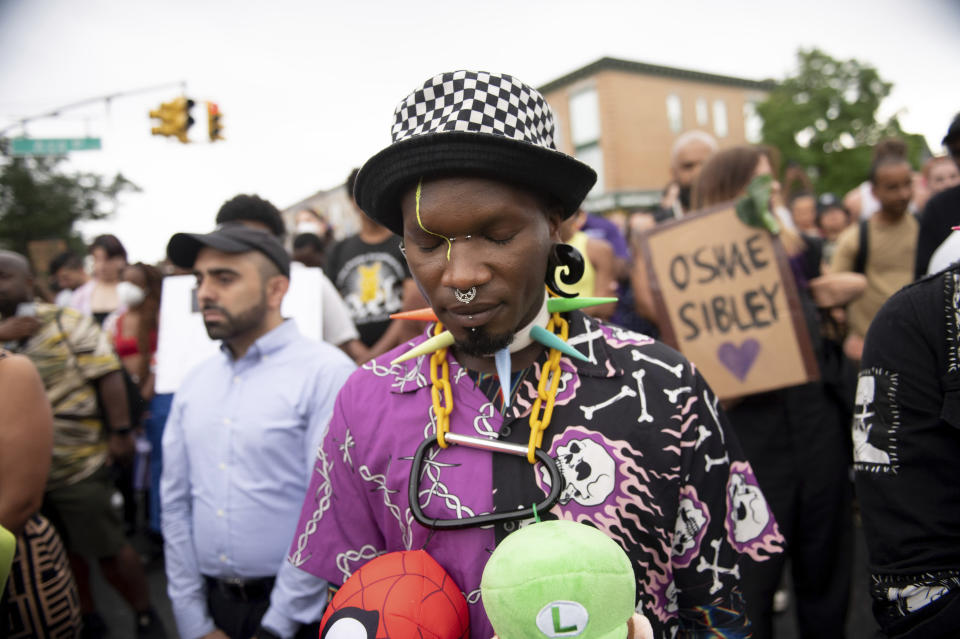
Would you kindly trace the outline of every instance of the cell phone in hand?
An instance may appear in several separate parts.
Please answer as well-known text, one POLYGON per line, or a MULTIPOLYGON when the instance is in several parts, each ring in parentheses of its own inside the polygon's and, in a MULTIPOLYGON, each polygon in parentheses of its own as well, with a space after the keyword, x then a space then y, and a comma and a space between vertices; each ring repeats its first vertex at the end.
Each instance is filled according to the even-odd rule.
POLYGON ((15 315, 19 317, 36 317, 36 302, 23 302, 17 305, 15 315))

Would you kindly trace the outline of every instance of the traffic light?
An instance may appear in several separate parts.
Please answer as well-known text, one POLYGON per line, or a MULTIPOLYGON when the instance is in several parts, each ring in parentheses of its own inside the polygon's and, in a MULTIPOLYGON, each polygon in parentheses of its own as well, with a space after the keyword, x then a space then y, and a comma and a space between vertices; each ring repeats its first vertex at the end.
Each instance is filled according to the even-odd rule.
POLYGON ((153 127, 151 131, 153 135, 161 135, 169 137, 176 137, 180 142, 185 144, 189 142, 187 135, 188 129, 195 123, 190 114, 190 109, 196 104, 191 99, 181 96, 170 102, 161 103, 160 108, 149 112, 150 117, 161 120, 159 126, 153 127))
POLYGON ((217 104, 212 102, 207 102, 208 126, 210 143, 219 140, 225 140, 221 133, 222 133, 223 127, 220 121, 221 115, 217 104))

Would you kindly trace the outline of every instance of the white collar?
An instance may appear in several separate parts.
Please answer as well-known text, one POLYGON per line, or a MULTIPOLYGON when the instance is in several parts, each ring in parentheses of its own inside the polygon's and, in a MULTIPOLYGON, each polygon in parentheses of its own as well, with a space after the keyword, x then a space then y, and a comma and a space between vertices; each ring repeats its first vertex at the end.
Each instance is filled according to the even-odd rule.
POLYGON ((509 347, 510 353, 515 353, 523 349, 532 344, 534 340, 531 338, 530 333, 534 326, 540 326, 545 328, 549 319, 549 313, 547 309, 547 296, 544 294, 542 305, 539 311, 532 321, 515 333, 514 338, 509 347))

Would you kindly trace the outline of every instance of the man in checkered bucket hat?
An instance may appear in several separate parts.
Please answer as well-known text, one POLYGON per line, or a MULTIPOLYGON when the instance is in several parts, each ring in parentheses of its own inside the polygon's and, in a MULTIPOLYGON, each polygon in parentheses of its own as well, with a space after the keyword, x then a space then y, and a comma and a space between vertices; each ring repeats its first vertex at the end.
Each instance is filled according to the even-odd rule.
MULTIPOLYGON (((491 552, 514 531, 534 520, 565 520, 592 527, 619 547, 633 574, 625 602, 645 615, 655 636, 749 636, 750 628, 739 587, 739 556, 761 561, 782 549, 782 537, 710 386, 682 355, 653 339, 588 317, 581 309, 610 299, 569 297, 556 281, 573 284, 583 272, 583 257, 559 240, 559 225, 577 210, 597 179, 592 168, 557 149, 554 113, 539 91, 506 74, 455 70, 428 79, 396 106, 391 144, 365 162, 357 177, 353 196, 366 214, 398 235, 412 274, 430 307, 404 316, 426 320, 424 334, 357 369, 341 391, 315 469, 289 559, 295 565, 338 586, 367 561, 388 551, 425 549, 463 589, 469 606, 471 637, 489 639, 494 633, 480 597, 480 579, 491 552)), ((579 636, 586 626, 564 621, 565 607, 558 605, 558 618, 525 636, 579 636)), ((561 580, 574 555, 557 553, 551 578, 561 580)))

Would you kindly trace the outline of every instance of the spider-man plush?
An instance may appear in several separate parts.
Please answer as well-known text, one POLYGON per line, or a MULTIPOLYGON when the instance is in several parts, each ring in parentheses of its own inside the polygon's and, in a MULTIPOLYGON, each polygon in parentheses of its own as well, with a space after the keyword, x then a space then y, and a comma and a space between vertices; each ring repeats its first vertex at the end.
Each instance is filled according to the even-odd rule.
POLYGON ((459 588, 443 568, 423 550, 393 552, 381 556, 365 564, 349 578, 333 597, 321 621, 320 639, 469 639, 469 614, 466 601, 459 588))

